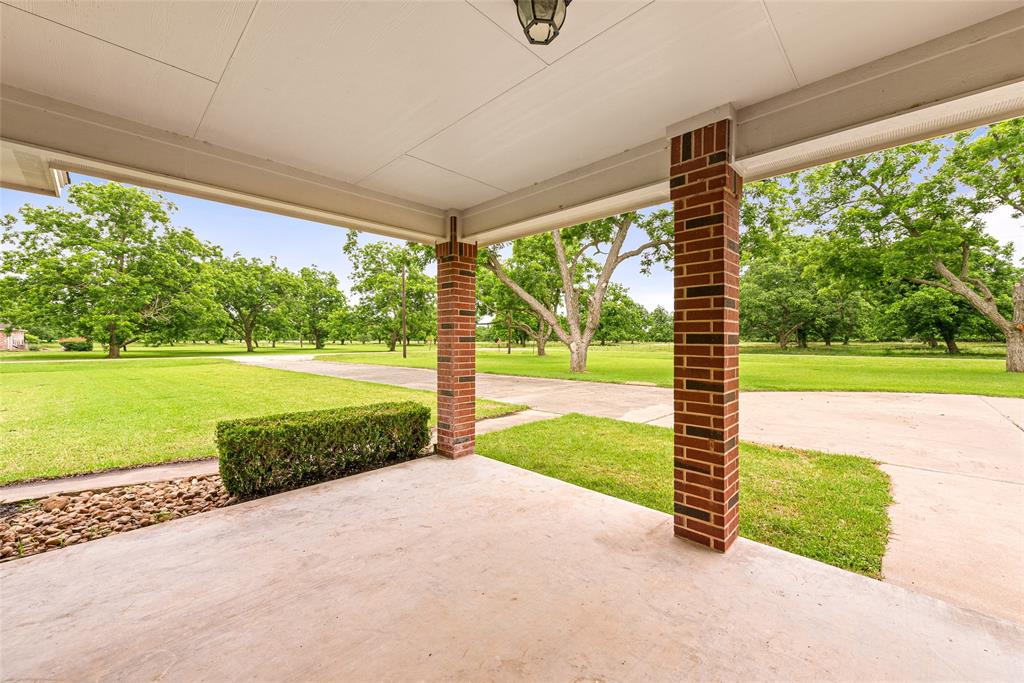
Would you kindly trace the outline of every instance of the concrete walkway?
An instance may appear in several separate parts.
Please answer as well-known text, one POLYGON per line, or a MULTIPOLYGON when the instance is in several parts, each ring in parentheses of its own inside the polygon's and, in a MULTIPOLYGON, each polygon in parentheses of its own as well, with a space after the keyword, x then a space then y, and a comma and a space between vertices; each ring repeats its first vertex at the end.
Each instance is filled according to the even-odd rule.
POLYGON ((4 680, 160 681, 573 681, 1019 681, 1024 675, 1024 628, 741 538, 727 557, 672 538, 669 515, 484 458, 471 456, 456 462, 427 458, 177 520, 0 565, 0 653, 4 680))
MULTIPOLYGON (((90 490, 96 491, 109 488, 176 479, 185 477, 211 475, 219 473, 219 465, 217 457, 166 464, 114 470, 92 474, 41 480, 4 486, 0 486, 0 504, 5 503, 40 499, 57 494, 74 493, 90 490)), ((484 434, 539 420, 555 418, 557 414, 529 409, 509 415, 477 421, 477 434, 484 434)), ((436 429, 432 439, 436 441, 436 429)))
MULTIPOLYGON (((1024 424, 1024 399, 952 395, 839 392, 745 392, 741 394, 741 438, 747 441, 863 456, 879 460, 893 481, 892 534, 883 567, 886 580, 984 613, 1024 623, 1024 424)), ((477 394, 483 398, 524 404, 550 415, 572 412, 672 427, 672 390, 656 387, 484 374, 477 374, 477 394)), ((436 388, 434 370, 319 361, 309 356, 232 357, 238 361, 259 366, 430 390, 436 388)))

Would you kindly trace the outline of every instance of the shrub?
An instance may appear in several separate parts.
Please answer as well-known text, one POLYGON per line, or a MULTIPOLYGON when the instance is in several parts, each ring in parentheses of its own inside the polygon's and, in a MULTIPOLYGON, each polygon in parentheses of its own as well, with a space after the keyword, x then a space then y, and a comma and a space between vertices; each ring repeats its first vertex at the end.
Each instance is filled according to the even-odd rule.
POLYGON ((79 337, 74 338, 63 338, 58 341, 65 351, 93 351, 93 341, 79 337))
POLYGON ((217 423, 216 435, 220 459, 219 468, 225 488, 233 495, 245 499, 301 487, 417 458, 430 443, 429 408, 415 402, 397 402, 328 410, 291 413, 217 423))

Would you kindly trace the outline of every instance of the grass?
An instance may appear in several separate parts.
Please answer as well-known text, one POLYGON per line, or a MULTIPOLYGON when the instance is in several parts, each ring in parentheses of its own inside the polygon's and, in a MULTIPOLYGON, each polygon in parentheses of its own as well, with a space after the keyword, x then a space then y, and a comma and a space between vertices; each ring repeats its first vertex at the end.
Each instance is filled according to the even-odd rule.
MULTIPOLYGON (((122 359, 133 359, 205 357, 230 355, 243 355, 247 353, 244 343, 234 342, 224 344, 186 343, 173 345, 149 346, 133 344, 121 354, 122 359)), ((81 352, 69 352, 62 349, 58 343, 42 344, 42 350, 33 352, 0 353, 0 362, 40 361, 45 362, 72 360, 99 360, 105 358, 106 352, 97 345, 93 351, 81 352)), ((252 355, 301 354, 317 353, 326 354, 337 352, 355 353, 360 352, 377 352, 387 348, 378 344, 329 344, 323 349, 317 350, 308 343, 301 346, 296 342, 282 342, 273 347, 265 344, 253 350, 252 355)))
MULTIPOLYGON (((886 510, 891 501, 888 476, 870 460, 858 457, 764 447, 741 443, 740 534, 744 537, 849 570, 878 578, 888 536, 889 522, 886 510)), ((560 418, 536 422, 477 437, 476 450, 479 454, 663 512, 671 513, 673 489, 672 431, 664 428, 572 414, 560 418)))
MULTIPOLYGON (((1024 375, 1005 373, 1003 360, 983 358, 956 358, 872 355, 770 354, 763 351, 748 353, 745 345, 740 358, 740 382, 742 391, 855 391, 974 394, 996 396, 1024 397, 1024 375)), ((531 349, 515 350, 510 355, 482 345, 477 351, 477 371, 488 373, 620 383, 635 382, 667 387, 672 386, 673 365, 670 344, 626 344, 617 346, 592 346, 589 354, 587 374, 579 375, 568 372, 568 351, 562 345, 549 345, 547 356, 537 357, 531 349)), ((436 349, 419 346, 410 348, 409 358, 403 360, 400 353, 338 353, 324 356, 323 360, 427 368, 436 368, 436 349)))
MULTIPOLYGON (((0 484, 40 477, 55 477, 107 469, 214 456, 214 426, 218 420, 302 410, 338 407, 396 400, 414 400, 434 408, 436 399, 433 392, 248 366, 216 359, 175 359, 140 362, 101 361, 97 362, 9 364, 0 369, 3 400, 0 407, 0 484)), ((519 410, 525 407, 479 399, 477 403, 477 418, 490 417, 519 410)))

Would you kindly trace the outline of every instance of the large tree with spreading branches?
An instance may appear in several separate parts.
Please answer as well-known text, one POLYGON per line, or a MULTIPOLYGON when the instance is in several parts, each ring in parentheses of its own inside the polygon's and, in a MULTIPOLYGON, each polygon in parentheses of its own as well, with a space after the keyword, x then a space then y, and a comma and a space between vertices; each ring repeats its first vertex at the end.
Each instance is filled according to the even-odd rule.
POLYGON ((585 372, 587 368, 587 354, 601 321, 602 310, 612 277, 617 267, 629 259, 640 258, 642 270, 647 273, 658 262, 668 264, 671 259, 674 227, 672 212, 666 208, 645 213, 631 212, 562 229, 524 239, 538 241, 538 253, 547 253, 557 274, 565 318, 560 319, 551 307, 538 299, 513 277, 502 258, 502 244, 481 251, 480 265, 488 270, 521 299, 538 318, 549 326, 570 351, 570 371, 585 372), (627 238, 634 229, 644 234, 644 241, 634 248, 625 248, 627 238))

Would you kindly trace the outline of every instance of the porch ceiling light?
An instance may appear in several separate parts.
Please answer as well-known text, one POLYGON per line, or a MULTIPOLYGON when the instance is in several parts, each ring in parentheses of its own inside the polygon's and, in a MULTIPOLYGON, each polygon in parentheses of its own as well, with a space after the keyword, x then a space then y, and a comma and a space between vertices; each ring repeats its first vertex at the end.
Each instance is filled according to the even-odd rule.
POLYGON ((530 43, 542 45, 550 44, 557 37, 565 19, 566 9, 572 0, 514 0, 517 8, 519 20, 530 43))

